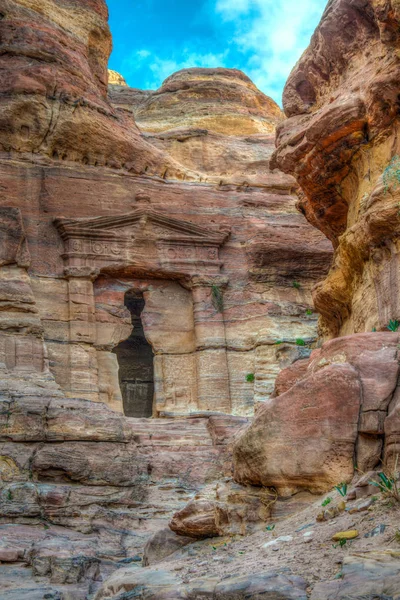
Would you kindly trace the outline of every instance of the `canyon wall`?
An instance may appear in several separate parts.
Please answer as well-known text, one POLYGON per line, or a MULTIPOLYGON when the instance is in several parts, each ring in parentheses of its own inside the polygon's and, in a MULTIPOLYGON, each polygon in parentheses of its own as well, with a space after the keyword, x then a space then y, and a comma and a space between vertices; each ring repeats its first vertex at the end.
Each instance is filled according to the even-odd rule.
POLYGON ((305 221, 296 208, 296 185, 292 178, 269 168, 276 124, 283 118, 280 109, 239 71, 192 69, 171 76, 157 92, 144 93, 141 99, 114 74, 107 97, 107 61, 111 46, 104 2, 69 2, 60 10, 49 0, 39 10, 35 1, 6 1, 1 24, 3 35, 0 164, 3 207, 19 209, 32 262, 27 272, 46 349, 49 371, 64 394, 104 402, 117 411, 123 411, 116 347, 131 334, 131 316, 123 301, 127 291, 144 298, 143 329, 154 355, 154 415, 221 413, 251 415, 255 402, 263 401, 271 395, 278 370, 307 353, 316 340, 316 317, 311 308, 311 288, 328 269, 331 258, 331 244, 305 221))
MULTIPOLYGON (((104 1, 2 0, 0 13, 1 46, 0 111, 1 236, 0 257, 0 478, 1 579, 5 597, 91 598, 107 575, 126 564, 142 560, 146 543, 159 529, 173 551, 183 543, 180 537, 165 529, 173 515, 207 485, 214 489, 232 474, 232 439, 258 405, 272 394, 279 369, 309 355, 317 339, 317 316, 312 309, 311 288, 329 269, 333 246, 296 210, 296 180, 268 166, 274 147, 275 126, 283 119, 279 108, 237 70, 187 70, 170 77, 157 92, 132 91, 116 73, 107 87, 107 63, 112 44, 104 1), (134 322, 154 356, 151 370, 131 381, 121 381, 120 356, 128 364, 134 322), (154 387, 149 420, 121 415, 151 382, 154 387), (134 390, 127 403, 122 393, 130 385, 134 390), (145 303, 140 315, 131 307, 145 303)), ((243 534, 249 529, 242 514, 253 514, 250 527, 259 527, 266 514, 261 490, 226 484, 223 528, 243 534)))
POLYGON ((275 152, 271 164, 294 176, 301 187, 299 207, 309 221, 333 242, 335 249, 333 264, 328 275, 313 291, 314 304, 320 315, 320 335, 326 342, 321 349, 313 351, 309 360, 297 363, 279 375, 275 397, 262 407, 235 449, 235 475, 238 481, 277 486, 281 493, 290 495, 301 489, 328 491, 339 480, 350 481, 357 470, 366 472, 383 464, 392 469, 397 465, 399 439, 398 334, 400 315, 398 305, 399 268, 398 251, 400 185, 399 156, 399 77, 400 73, 399 38, 400 7, 397 2, 335 0, 329 3, 308 48, 292 71, 283 94, 284 109, 287 119, 278 126, 275 152), (300 465, 298 455, 308 457, 300 465))
MULTIPOLYGON (((171 75, 156 92, 131 89, 117 72, 106 75, 111 39, 104 0, 3 0, 0 9, 0 482, 0 574, 5 600, 124 598, 132 594, 150 598, 238 597, 308 598, 312 590, 281 561, 274 571, 248 578, 253 566, 244 562, 242 549, 231 559, 234 576, 223 582, 221 571, 204 580, 176 573, 139 569, 186 547, 193 564, 207 546, 193 546, 197 538, 270 533, 281 520, 310 506, 313 497, 352 480, 355 471, 395 465, 400 434, 397 234, 398 223, 399 5, 393 0, 331 0, 306 52, 292 72, 284 93, 284 113, 239 70, 190 68, 171 75), (150 398, 150 411, 138 416, 153 418, 130 418, 130 406, 150 398), (150 361, 128 370, 145 346, 150 361)), ((331 531, 324 546, 317 546, 311 562, 331 551, 331 531)), ((353 577, 366 576, 362 557, 358 557, 353 577)), ((322 583, 321 600, 338 586, 322 583)), ((396 581, 398 568, 390 567, 386 582, 396 581)), ((267 565, 274 561, 262 539, 267 565)))
POLYGON ((399 70, 399 7, 396 1, 364 1, 350 2, 343 0, 329 3, 308 48, 292 72, 285 88, 283 99, 287 120, 278 127, 277 148, 273 161, 275 166, 295 176, 303 191, 299 205, 309 222, 329 236, 336 248, 334 264, 327 278, 314 291, 315 306, 321 314, 322 333, 327 337, 385 329, 391 320, 397 320, 400 315, 397 303, 398 275, 397 242, 399 223, 399 70))

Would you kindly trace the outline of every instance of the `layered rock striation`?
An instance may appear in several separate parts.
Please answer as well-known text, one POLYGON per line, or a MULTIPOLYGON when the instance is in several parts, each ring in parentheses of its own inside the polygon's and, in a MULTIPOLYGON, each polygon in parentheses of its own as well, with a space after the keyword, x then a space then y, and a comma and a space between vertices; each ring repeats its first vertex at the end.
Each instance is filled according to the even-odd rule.
POLYGON ((289 495, 304 488, 314 491, 329 490, 338 480, 351 481, 356 469, 366 472, 382 463, 391 473, 398 461, 399 422, 398 417, 398 320, 397 293, 398 281, 397 254, 399 219, 399 45, 398 29, 399 8, 396 2, 380 2, 337 0, 329 2, 309 47, 293 70, 285 87, 283 102, 287 118, 277 129, 277 146, 271 164, 294 176, 301 187, 299 207, 310 223, 325 233, 335 246, 334 263, 328 275, 313 291, 315 306, 320 314, 320 333, 326 344, 312 353, 309 361, 300 361, 278 376, 274 398, 265 403, 235 448, 236 479, 240 482, 277 486, 281 493, 289 495))
POLYGON ((399 119, 399 8, 396 2, 351 1, 343 0, 329 3, 308 48, 292 72, 285 88, 283 100, 287 120, 279 126, 273 165, 296 177, 302 189, 301 209, 309 221, 327 235, 336 247, 334 264, 327 278, 318 287, 314 295, 315 306, 322 315, 322 332, 327 337, 383 329, 400 315, 397 300, 397 254, 399 186, 399 146, 398 141, 399 119))

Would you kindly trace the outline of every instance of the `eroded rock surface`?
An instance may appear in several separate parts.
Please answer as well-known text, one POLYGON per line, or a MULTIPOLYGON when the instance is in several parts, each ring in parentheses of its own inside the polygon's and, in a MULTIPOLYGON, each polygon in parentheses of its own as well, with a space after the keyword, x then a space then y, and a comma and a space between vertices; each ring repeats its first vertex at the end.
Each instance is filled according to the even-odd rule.
POLYGON ((289 118, 278 127, 276 152, 273 163, 285 172, 295 176, 304 193, 299 205, 309 221, 326 234, 337 248, 333 267, 327 279, 314 292, 315 306, 321 314, 324 336, 334 336, 383 329, 400 315, 397 302, 398 272, 397 262, 399 223, 398 209, 399 197, 399 115, 398 104, 400 63, 399 54, 399 7, 397 1, 388 2, 336 0, 329 3, 308 48, 290 75, 283 96, 284 111, 289 118))
MULTIPOLYGON (((397 386, 399 372, 398 351, 399 334, 390 332, 363 334, 334 339, 312 352, 308 365, 301 361, 296 371, 296 363, 290 368, 286 379, 284 370, 277 381, 278 393, 283 392, 260 407, 252 423, 236 442, 234 451, 235 477, 238 482, 275 487, 281 495, 287 495, 304 488, 314 492, 326 492, 339 482, 352 480, 355 465, 363 472, 373 469, 381 461, 386 418, 388 435, 387 446, 391 446, 399 434, 396 411, 390 408, 397 386)), ((394 444, 389 453, 394 455, 394 444)))
POLYGON ((255 599, 264 597, 273 600, 306 600, 306 583, 300 578, 271 572, 228 578, 221 581, 211 579, 197 580, 185 584, 179 576, 170 572, 158 570, 147 570, 141 573, 131 569, 127 569, 117 573, 108 580, 96 596, 96 600, 123 600, 129 591, 140 591, 147 600, 175 600, 179 599, 194 600, 199 597, 219 600, 249 598, 255 599))

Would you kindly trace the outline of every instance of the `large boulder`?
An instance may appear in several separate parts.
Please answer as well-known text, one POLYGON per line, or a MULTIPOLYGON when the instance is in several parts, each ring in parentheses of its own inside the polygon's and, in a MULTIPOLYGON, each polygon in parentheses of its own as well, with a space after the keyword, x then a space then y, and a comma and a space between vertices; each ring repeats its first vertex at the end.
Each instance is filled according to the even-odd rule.
MULTIPOLYGON (((293 382, 293 386, 279 396, 270 400, 260 407, 252 423, 237 440, 234 450, 235 479, 241 483, 275 487, 281 495, 287 495, 305 488, 313 492, 324 492, 343 481, 350 481, 354 473, 355 463, 363 472, 378 465, 381 456, 384 422, 397 382, 399 372, 398 353, 398 334, 389 332, 350 336, 330 341, 312 353, 306 370, 304 363, 290 368, 287 379, 281 374, 277 389, 286 390, 285 381, 293 382)), ((394 412, 391 418, 394 424, 394 412)))
POLYGON ((250 486, 241 486, 231 481, 222 481, 206 486, 183 509, 175 513, 170 523, 170 528, 179 535, 197 538, 231 535, 243 535, 248 534, 262 527, 270 516, 277 495, 267 490, 250 486))

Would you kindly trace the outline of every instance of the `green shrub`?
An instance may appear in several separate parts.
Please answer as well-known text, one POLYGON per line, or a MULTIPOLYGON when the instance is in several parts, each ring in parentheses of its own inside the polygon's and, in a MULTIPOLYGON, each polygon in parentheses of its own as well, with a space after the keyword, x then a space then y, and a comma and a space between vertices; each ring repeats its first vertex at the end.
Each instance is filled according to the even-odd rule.
POLYGON ((322 507, 324 507, 331 503, 332 502, 332 498, 331 497, 327 497, 321 504, 322 507))
POLYGON ((299 338, 297 339, 296 340, 296 345, 299 346, 306 346, 306 342, 303 339, 299 338))
POLYGON ((253 383, 255 380, 255 375, 254 373, 250 373, 246 375, 246 381, 250 383, 253 383))
POLYGON ((300 289, 301 285, 296 281, 292 281, 294 282, 292 284, 294 288, 299 289, 300 289))
POLYGON ((339 493, 342 497, 345 497, 347 493, 348 487, 347 483, 343 482, 336 486, 335 487, 335 488, 339 493))
POLYGON ((213 306, 218 312, 222 313, 224 309, 223 296, 221 289, 216 285, 212 285, 211 292, 212 298, 212 302, 213 306))
POLYGON ((310 316, 313 315, 313 310, 311 309, 307 309, 306 311, 306 315, 310 316))
POLYGON ((388 331, 397 332, 400 326, 400 325, 399 321, 395 320, 390 320, 388 325, 387 326, 388 331))
POLYGON ((387 497, 395 500, 400 503, 400 490, 398 482, 398 477, 397 468, 399 456, 397 454, 394 467, 390 472, 379 472, 378 474, 380 481, 378 482, 372 481, 368 482, 379 489, 383 495, 387 497))

